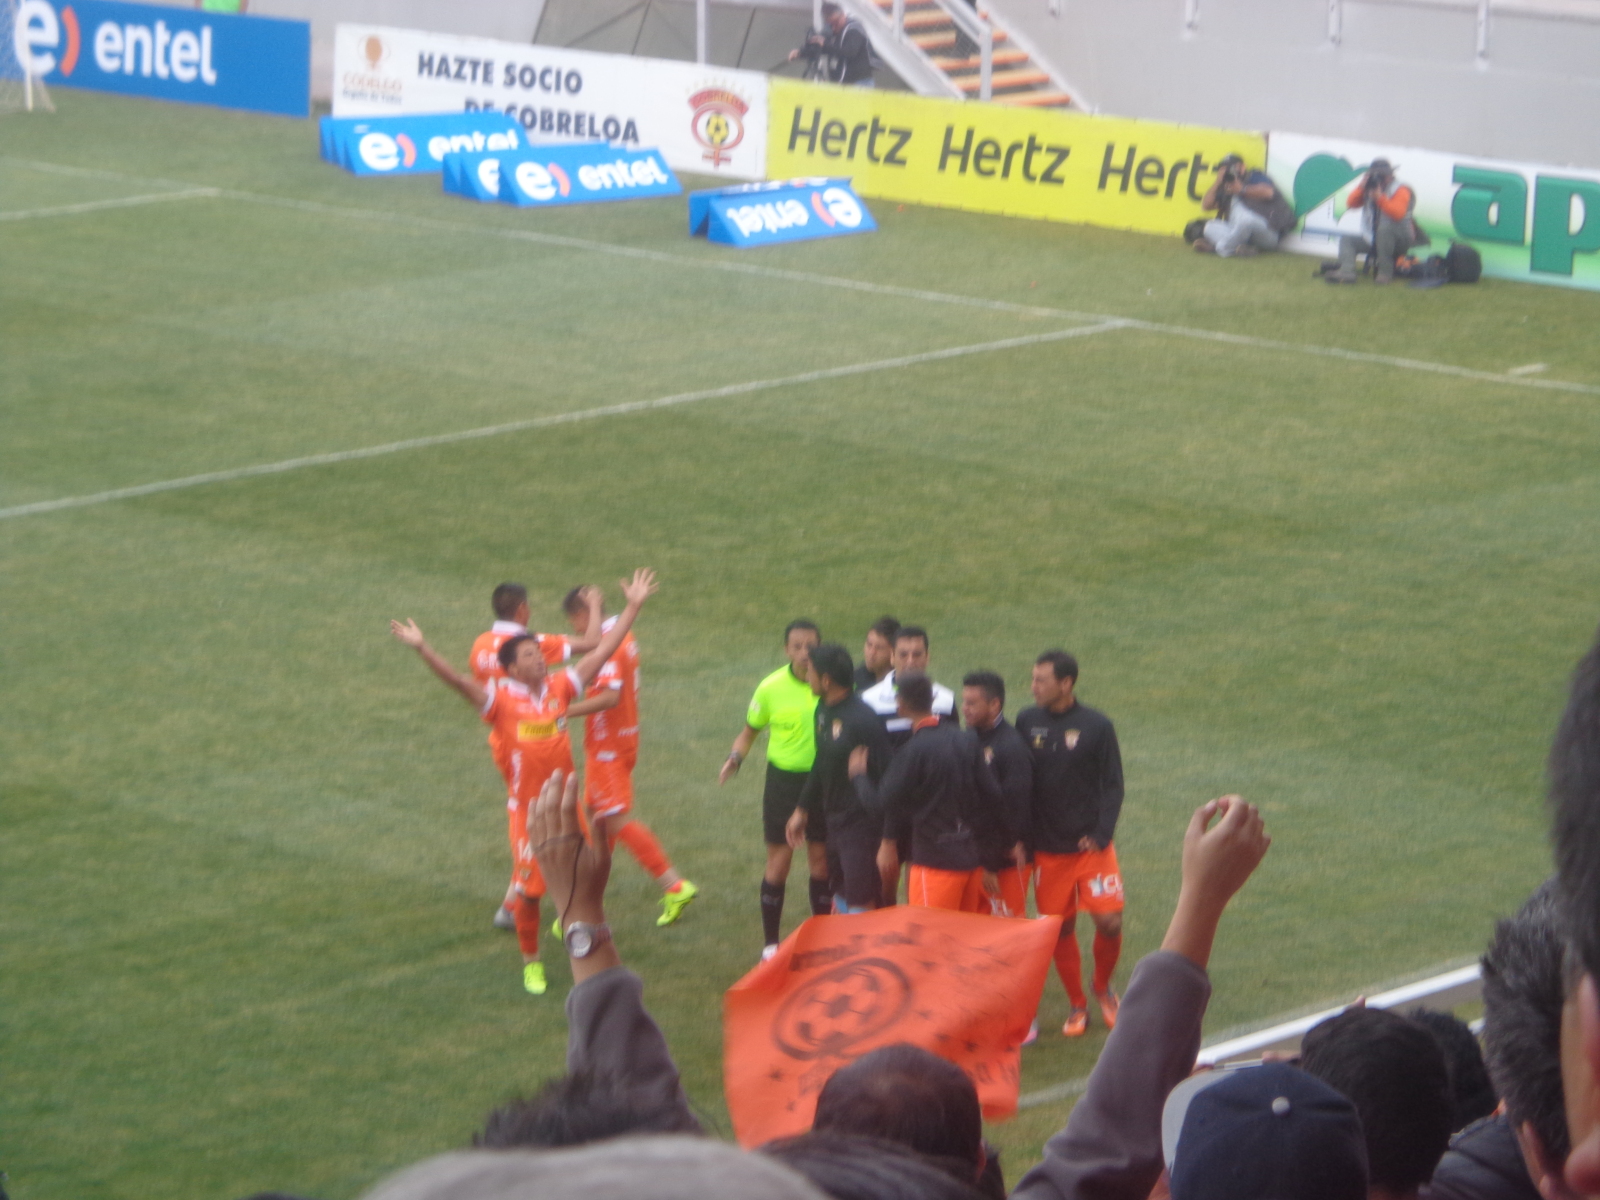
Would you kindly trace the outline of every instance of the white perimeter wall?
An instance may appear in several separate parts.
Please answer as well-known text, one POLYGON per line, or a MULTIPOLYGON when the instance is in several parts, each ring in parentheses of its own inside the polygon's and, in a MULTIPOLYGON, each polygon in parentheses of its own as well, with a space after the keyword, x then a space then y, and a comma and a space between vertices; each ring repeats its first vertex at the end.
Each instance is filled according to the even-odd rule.
POLYGON ((1600 168, 1600 1, 1584 0, 1498 0, 1491 11, 1487 58, 1477 61, 1477 4, 1436 0, 1343 0, 1341 44, 1329 42, 1329 0, 1191 0, 1129 0, 983 0, 999 22, 1015 24, 1102 113, 1257 130, 1295 131, 1532 162, 1600 168), (1193 32, 1184 27, 1191 10, 1197 16, 1193 32))

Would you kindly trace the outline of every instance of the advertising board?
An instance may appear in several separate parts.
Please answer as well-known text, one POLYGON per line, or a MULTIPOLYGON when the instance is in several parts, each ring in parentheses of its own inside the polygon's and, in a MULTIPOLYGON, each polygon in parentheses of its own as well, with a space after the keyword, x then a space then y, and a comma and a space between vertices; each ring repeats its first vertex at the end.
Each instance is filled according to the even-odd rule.
POLYGON ((689 233, 718 243, 746 247, 842 236, 876 230, 875 221, 855 193, 848 178, 810 178, 755 184, 691 193, 689 200, 689 233))
POLYGON ((1336 252, 1339 232, 1360 233, 1360 213, 1348 211, 1344 199, 1375 157, 1389 159, 1397 178, 1416 192, 1414 219, 1429 233, 1434 245, 1417 253, 1444 253, 1452 239, 1469 243, 1479 252, 1485 276, 1600 290, 1600 171, 1535 165, 1289 133, 1271 133, 1267 169, 1285 196, 1292 197, 1302 221, 1300 232, 1286 239, 1283 248, 1332 257, 1336 252))
POLYGON ((310 26, 308 22, 101 0, 20 0, 12 28, 0 30, 0 37, 13 37, 17 61, 48 84, 300 117, 310 115, 310 26))
POLYGON ((770 84, 767 165, 771 175, 849 174, 861 196, 1174 235, 1201 213, 1199 204, 1218 159, 1235 152, 1255 167, 1265 162, 1265 137, 1254 133, 921 97, 907 93, 813 84, 774 78, 770 84))
POLYGON ((524 145, 519 126, 504 114, 477 112, 374 118, 322 118, 320 125, 321 153, 323 159, 359 175, 417 174, 443 171, 446 157, 452 153, 517 150, 524 145))
MULTIPOLYGON (((626 150, 602 142, 576 145, 544 146, 504 158, 497 169, 499 200, 522 207, 548 207, 681 194, 682 188, 657 150, 626 150)), ((461 169, 472 169, 465 162, 461 169)))
POLYGON ((673 169, 740 179, 765 178, 767 76, 758 72, 378 26, 339 24, 335 33, 333 112, 338 116, 483 110, 512 114, 535 143, 581 142, 602 139, 624 147, 655 146, 673 169))

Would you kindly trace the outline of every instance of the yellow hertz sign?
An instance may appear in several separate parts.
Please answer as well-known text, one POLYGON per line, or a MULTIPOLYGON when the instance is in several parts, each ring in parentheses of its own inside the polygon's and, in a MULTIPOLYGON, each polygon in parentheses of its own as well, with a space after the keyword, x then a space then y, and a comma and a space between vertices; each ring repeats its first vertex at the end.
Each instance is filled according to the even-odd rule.
POLYGON ((1186 223, 1202 214, 1199 202, 1213 178, 1213 166, 1228 153, 1239 154, 1249 166, 1265 168, 1265 138, 1261 134, 921 97, 909 94, 772 79, 769 87, 768 178, 827 175, 852 176, 857 193, 869 197, 1166 234, 1180 234, 1186 223))

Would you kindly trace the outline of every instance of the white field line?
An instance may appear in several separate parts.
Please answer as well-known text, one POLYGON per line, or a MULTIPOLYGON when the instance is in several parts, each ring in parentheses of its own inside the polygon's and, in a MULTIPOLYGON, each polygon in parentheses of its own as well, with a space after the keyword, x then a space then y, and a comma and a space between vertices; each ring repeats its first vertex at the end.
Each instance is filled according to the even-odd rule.
POLYGON ((223 195, 221 189, 207 188, 189 188, 178 191, 156 193, 29 210, 0 211, 0 221, 15 221, 62 216, 145 205, 160 202, 201 198, 213 198, 223 195))
MULTIPOLYGON (((530 230, 502 229, 375 210, 223 189, 218 194, 238 201, 345 218, 380 221, 460 235, 479 236, 570 248, 681 267, 726 272, 941 304, 949 304, 1041 318, 1100 322, 1113 320, 1142 331, 1291 354, 1299 354, 1455 377, 1499 385, 1600 396, 1600 385, 1535 378, 1404 357, 1243 335, 1106 314, 1016 303, 766 266, 745 259, 699 258, 530 230)), ((2 160, 36 170, 153 183, 173 183, 95 169, 71 167, 36 160, 9 158, 2 160)))
POLYGON ((719 387, 514 421, 495 425, 212 472, 72 497, 37 502, 0 509, 1 521, 243 479, 384 456, 414 450, 599 419, 859 375, 892 370, 971 355, 1002 351, 1098 334, 1126 327, 1126 322, 1112 319, 1091 325, 916 353, 887 359, 816 370, 783 377, 738 383, 719 387))
MULTIPOLYGON (((1479 965, 1475 963, 1368 996, 1365 1002, 1368 1007, 1382 1009, 1420 1007, 1449 1011, 1482 995, 1479 965)), ((1324 1020, 1341 1012, 1344 1005, 1309 1014, 1277 1020, 1267 1028, 1213 1042, 1200 1050, 1196 1063, 1203 1065, 1257 1058, 1266 1050, 1293 1050, 1307 1031, 1324 1020)), ((1018 1108, 1025 1109, 1074 1097, 1086 1091, 1089 1080, 1085 1077, 1046 1087, 1018 1097, 1018 1108)))

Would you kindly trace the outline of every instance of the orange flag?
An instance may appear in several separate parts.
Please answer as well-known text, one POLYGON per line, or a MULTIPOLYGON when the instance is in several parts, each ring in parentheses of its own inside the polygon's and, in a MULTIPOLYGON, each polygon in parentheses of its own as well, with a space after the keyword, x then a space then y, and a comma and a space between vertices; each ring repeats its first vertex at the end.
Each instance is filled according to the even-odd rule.
POLYGON ((1036 1010, 1060 928, 1060 918, 1014 919, 897 905, 871 913, 809 918, 781 945, 775 957, 754 969, 725 993, 724 1089, 738 1140, 747 1147, 810 1129, 820 1088, 838 1068, 878 1047, 903 1042, 919 1045, 962 1067, 975 1082, 985 1117, 1004 1118, 1016 1112, 1021 1044, 1036 1010))

